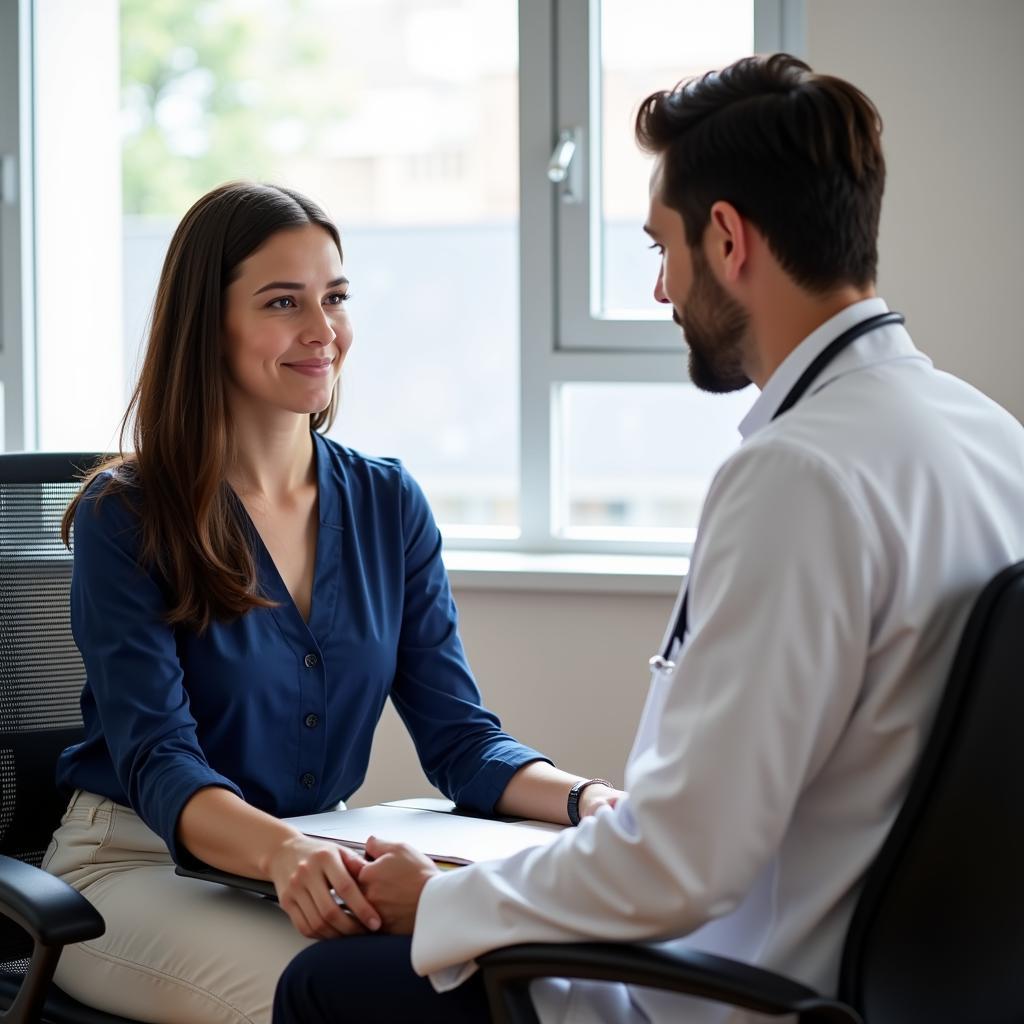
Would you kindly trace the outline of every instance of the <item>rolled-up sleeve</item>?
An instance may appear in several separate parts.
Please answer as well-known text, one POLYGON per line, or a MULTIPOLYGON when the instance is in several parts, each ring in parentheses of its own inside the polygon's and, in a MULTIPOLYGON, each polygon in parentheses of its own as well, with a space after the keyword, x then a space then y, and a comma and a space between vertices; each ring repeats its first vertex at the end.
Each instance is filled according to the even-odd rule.
POLYGON ((403 607, 396 674, 391 699, 410 733, 423 768, 430 782, 461 806, 491 814, 512 775, 527 762, 550 759, 503 732, 498 717, 481 705, 481 696, 468 665, 458 631, 457 614, 441 554, 442 538, 420 487, 402 470, 402 524, 405 550, 403 607))
POLYGON ((133 809, 167 844, 175 861, 192 860, 175 838, 178 817, 187 801, 202 787, 220 786, 242 795, 235 783, 210 767, 200 747, 177 653, 174 631, 166 622, 166 597, 153 575, 138 565, 140 520, 121 494, 109 494, 98 501, 91 492, 80 503, 74 519, 74 564, 71 594, 71 618, 74 637, 84 660, 90 697, 95 707, 117 779, 133 809))

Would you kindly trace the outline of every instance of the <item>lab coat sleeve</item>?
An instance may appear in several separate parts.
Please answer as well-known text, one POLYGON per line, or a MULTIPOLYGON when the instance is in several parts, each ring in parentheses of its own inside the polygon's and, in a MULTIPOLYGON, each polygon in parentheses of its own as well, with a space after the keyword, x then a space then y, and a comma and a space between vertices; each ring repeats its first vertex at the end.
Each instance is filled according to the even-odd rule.
POLYGON ((840 735, 859 692, 869 636, 872 566, 876 557, 864 516, 821 457, 777 441, 748 444, 722 467, 709 494, 693 559, 690 583, 690 629, 667 693, 654 744, 633 760, 627 778, 628 798, 560 835, 552 844, 500 861, 482 863, 435 877, 423 890, 411 949, 414 968, 443 989, 464 980, 468 970, 447 970, 497 946, 526 941, 655 940, 680 936, 733 909, 778 847, 798 796, 840 735))

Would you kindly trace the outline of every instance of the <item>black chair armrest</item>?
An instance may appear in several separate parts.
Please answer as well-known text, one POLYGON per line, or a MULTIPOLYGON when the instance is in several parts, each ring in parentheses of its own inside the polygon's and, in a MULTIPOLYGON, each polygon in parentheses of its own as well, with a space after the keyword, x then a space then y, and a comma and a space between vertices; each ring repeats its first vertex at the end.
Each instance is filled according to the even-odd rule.
POLYGON ((103 934, 105 926, 102 916, 86 899, 64 881, 31 865, 0 854, 0 913, 14 921, 32 936, 33 940, 48 946, 61 946, 97 937, 103 934))
POLYGON ((769 1015, 797 1014, 802 1024, 864 1024, 858 1013, 845 1004, 823 997, 806 986, 781 975, 726 958, 691 950, 668 950, 661 946, 618 943, 591 943, 559 944, 534 943, 505 947, 476 958, 481 969, 495 1024, 539 1024, 527 990, 531 979, 553 977, 614 981, 667 990, 733 1005, 769 1015))
POLYGON ((57 963, 65 945, 97 937, 103 934, 105 926, 102 916, 83 896, 62 880, 31 865, 0 854, 0 913, 14 921, 32 937, 34 944, 30 963, 16 996, 2 1017, 4 1024, 38 1024, 57 963))

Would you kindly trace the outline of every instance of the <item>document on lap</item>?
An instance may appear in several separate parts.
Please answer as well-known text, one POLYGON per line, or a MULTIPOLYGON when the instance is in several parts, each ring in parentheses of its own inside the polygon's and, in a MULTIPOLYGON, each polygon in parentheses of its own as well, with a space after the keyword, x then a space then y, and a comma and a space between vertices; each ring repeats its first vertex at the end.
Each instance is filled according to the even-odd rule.
MULTIPOLYGON (((423 852, 443 868, 454 868, 482 860, 506 857, 528 848, 547 844, 563 830, 563 826, 538 821, 485 818, 456 811, 450 801, 434 798, 418 798, 359 808, 282 819, 308 835, 333 841, 362 852, 366 840, 371 835, 387 841, 407 843, 423 852)), ((273 885, 268 881, 249 878, 206 867, 194 870, 178 865, 177 874, 243 889, 276 899, 273 885)))

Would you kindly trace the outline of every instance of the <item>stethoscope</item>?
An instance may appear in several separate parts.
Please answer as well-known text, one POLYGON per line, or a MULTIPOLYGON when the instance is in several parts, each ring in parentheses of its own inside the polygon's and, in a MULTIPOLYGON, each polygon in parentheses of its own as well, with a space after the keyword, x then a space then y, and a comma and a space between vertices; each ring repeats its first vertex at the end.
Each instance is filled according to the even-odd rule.
MULTIPOLYGON (((886 312, 871 317, 849 328, 832 341, 811 363, 790 390, 772 417, 776 419, 796 404, 826 367, 845 349, 853 342, 862 336, 881 327, 905 323, 904 315, 896 312, 886 312)), ((662 652, 649 659, 649 666, 654 673, 672 672, 676 666, 671 657, 682 641, 687 629, 688 588, 684 592, 672 631, 669 635, 662 652)))

